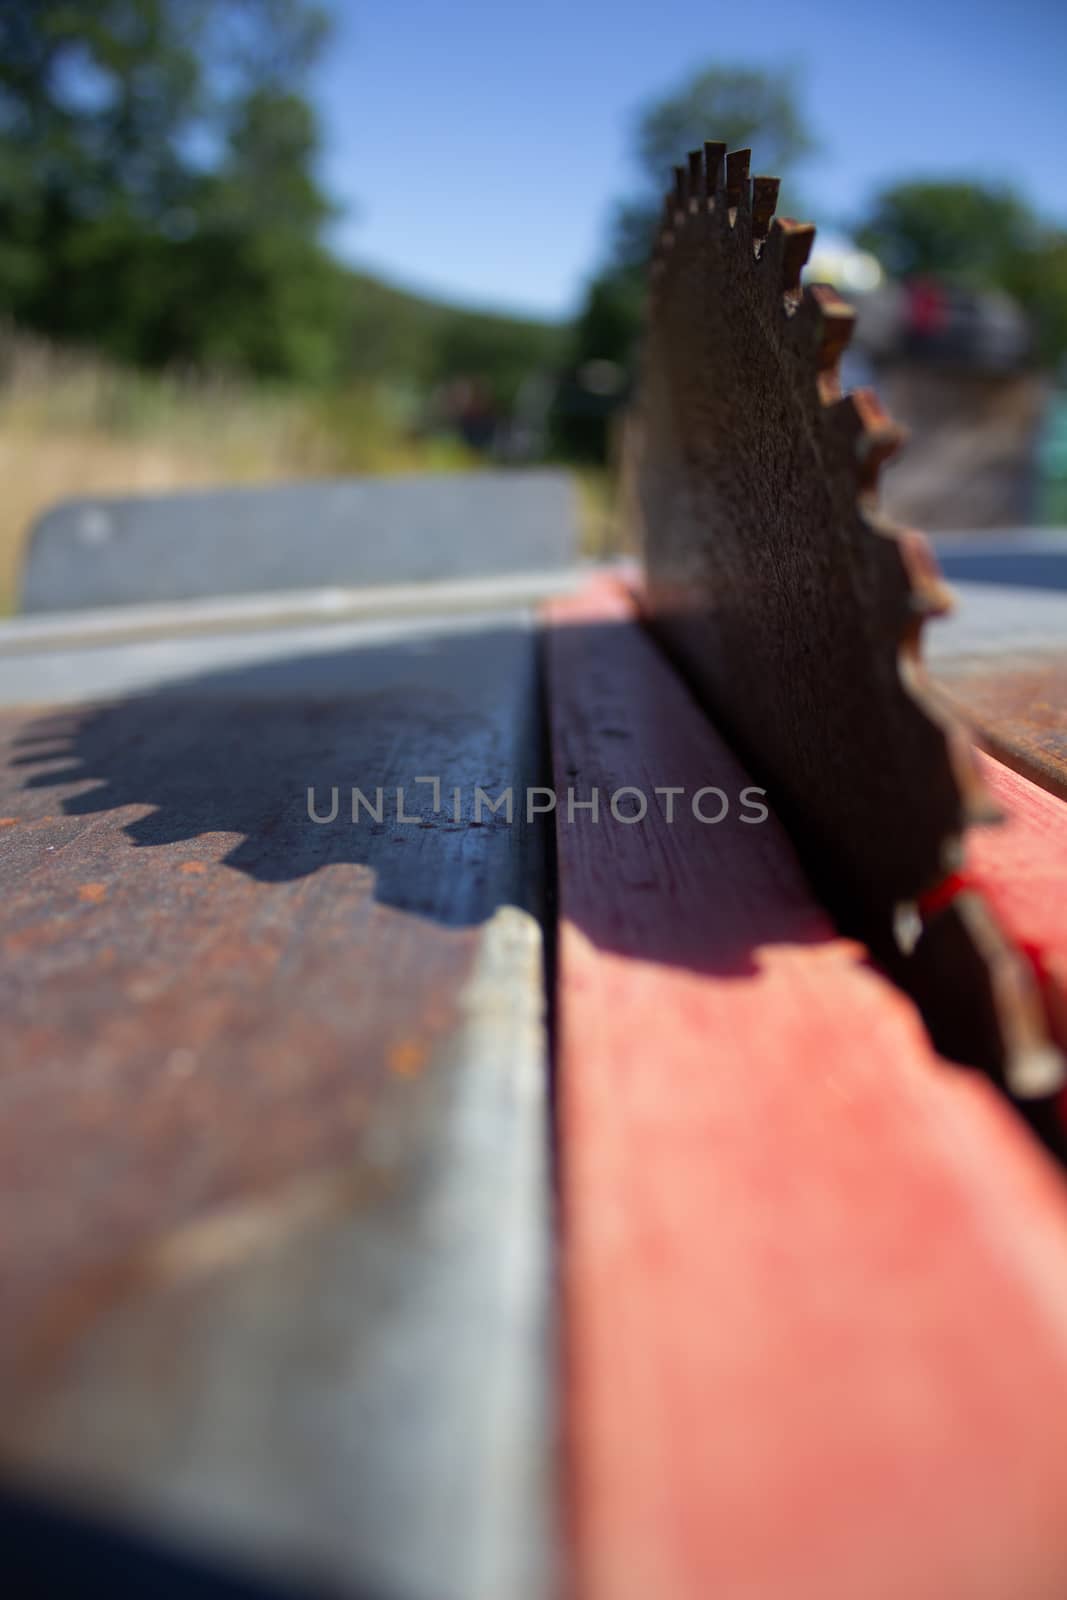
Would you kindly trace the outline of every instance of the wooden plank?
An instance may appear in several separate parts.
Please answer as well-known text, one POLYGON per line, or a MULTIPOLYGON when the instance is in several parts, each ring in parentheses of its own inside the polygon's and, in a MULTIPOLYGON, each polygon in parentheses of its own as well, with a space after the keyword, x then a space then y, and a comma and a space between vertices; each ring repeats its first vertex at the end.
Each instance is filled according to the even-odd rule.
MULTIPOLYGON (((1007 820, 1000 828, 972 830, 967 839, 967 867, 960 881, 974 882, 1010 939, 1030 956, 1039 980, 1050 1033, 1067 1053, 1067 794, 1067 595, 1051 592, 1067 585, 1067 547, 1062 534, 1020 538, 987 548, 978 540, 960 540, 953 572, 983 579, 960 584, 957 615, 927 633, 931 644, 930 670, 938 693, 951 712, 965 721, 986 753, 982 765, 987 784, 1007 820), (991 581, 1003 572, 1033 588, 1005 587, 991 581)), ((1067 1118, 1053 1106, 1035 1106, 1033 1114, 1045 1137, 1067 1158, 1067 1118)))
POLYGON ((380 628, 308 649, 275 637, 269 662, 202 665, 199 675, 109 703, 2 717, 5 759, 0 784, 4 1048, 0 1088, 0 1459, 16 1478, 278 1574, 413 1598, 541 1594, 550 1536, 544 995, 539 917, 544 866, 535 829, 474 813, 474 786, 521 789, 541 776, 536 644, 528 619, 383 638, 380 628), (350 819, 349 786, 389 797, 380 821, 350 819), (311 822, 306 791, 328 815, 332 785, 342 792, 334 823, 311 822), (436 808, 425 775, 441 778, 442 810, 436 808))
POLYGON ((1063 710, 1067 703, 1067 639, 1058 653, 957 661, 941 666, 935 675, 939 690, 952 711, 965 720, 986 750, 1061 800, 1067 800, 1067 726, 1063 710))
POLYGON ((992 758, 980 757, 984 779, 1005 820, 995 828, 972 830, 968 837, 965 879, 982 893, 1005 933, 1028 954, 1038 973, 1056 1040, 1067 1051, 1067 803, 992 758))
MULTIPOLYGON (((986 1081, 934 1058, 911 1005, 838 936, 812 900, 774 813, 766 824, 702 826, 683 805, 669 827, 658 804, 639 825, 563 818, 557 828, 560 877, 558 1024, 570 1494, 581 1600, 781 1596, 815 1600, 1061 1596, 1067 1589, 1067 1412, 1067 1207, 1061 1178, 986 1081)), ((732 795, 748 780, 639 630, 623 597, 603 593, 553 607, 547 653, 556 786, 719 786, 732 795)))
MULTIPOLYGON (((986 750, 1020 774, 1067 800, 1067 732, 1064 727, 1064 708, 1067 703, 1067 594, 963 581, 957 587, 958 610, 954 616, 926 631, 928 665, 934 684, 952 711, 966 720, 986 750)), ((1067 573, 1067 555, 1042 548, 1041 555, 1058 573, 1067 573)), ((967 570, 980 559, 969 553, 957 570, 967 570)))

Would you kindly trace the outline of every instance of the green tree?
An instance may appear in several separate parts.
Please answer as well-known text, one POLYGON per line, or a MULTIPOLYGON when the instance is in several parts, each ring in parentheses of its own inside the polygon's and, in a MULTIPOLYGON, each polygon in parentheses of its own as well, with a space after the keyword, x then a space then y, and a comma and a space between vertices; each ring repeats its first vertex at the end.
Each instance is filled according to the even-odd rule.
POLYGON ((754 171, 773 173, 788 182, 814 147, 799 104, 793 77, 744 67, 708 66, 691 76, 669 95, 646 106, 637 117, 634 146, 636 179, 633 190, 616 208, 609 260, 591 282, 573 332, 569 359, 553 414, 553 441, 561 453, 594 462, 607 461, 614 413, 626 394, 635 361, 647 259, 673 169, 708 138, 725 141, 729 149, 752 147, 754 171), (626 378, 611 393, 597 392, 583 381, 584 372, 602 376, 604 362, 615 364, 626 378))
POLYGON ((332 320, 338 311, 338 274, 317 243, 328 209, 313 176, 317 129, 301 87, 324 37, 323 13, 305 0, 97 0, 89 7, 63 0, 8 0, 0 13, 0 310, 57 338, 89 340, 130 361, 211 363, 275 373, 318 375, 333 358, 332 320))
POLYGON ((318 234, 331 209, 312 177, 317 144, 314 119, 307 101, 280 87, 264 86, 253 89, 232 107, 223 158, 196 188, 195 229, 171 252, 179 275, 179 292, 170 298, 173 321, 162 343, 196 348, 209 366, 244 367, 260 375, 291 374, 316 380, 332 375, 340 360, 339 333, 344 291, 344 275, 318 244, 318 234))
POLYGON ((860 245, 875 254, 889 273, 897 278, 930 273, 975 288, 1002 287, 1017 261, 1036 246, 1039 226, 1028 206, 1008 190, 955 181, 901 182, 882 191, 856 232, 860 245))

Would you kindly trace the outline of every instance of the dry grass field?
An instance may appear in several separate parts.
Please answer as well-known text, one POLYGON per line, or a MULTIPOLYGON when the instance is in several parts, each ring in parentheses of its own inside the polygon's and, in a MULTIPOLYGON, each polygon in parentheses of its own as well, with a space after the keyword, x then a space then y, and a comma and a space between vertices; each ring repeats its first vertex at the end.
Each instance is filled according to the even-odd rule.
POLYGON ((40 512, 64 498, 89 494, 125 494, 340 474, 462 468, 472 462, 459 445, 442 439, 415 440, 404 426, 398 404, 368 388, 318 394, 168 374, 150 375, 115 368, 87 355, 62 350, 21 337, 0 339, 0 614, 10 611, 16 601, 18 568, 27 533, 40 512))

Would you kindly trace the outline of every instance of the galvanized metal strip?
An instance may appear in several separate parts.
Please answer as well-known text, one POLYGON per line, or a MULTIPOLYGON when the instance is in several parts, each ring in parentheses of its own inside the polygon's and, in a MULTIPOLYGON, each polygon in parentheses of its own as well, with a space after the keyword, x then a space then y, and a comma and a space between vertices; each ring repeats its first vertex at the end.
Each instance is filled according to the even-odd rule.
POLYGON ((291 700, 303 693, 314 694, 329 686, 332 665, 348 650, 410 642, 416 650, 428 635, 439 638, 528 626, 528 609, 520 604, 478 613, 385 615, 352 620, 250 629, 225 626, 201 632, 166 631, 157 636, 127 638, 121 629, 97 640, 51 641, 48 645, 7 652, 0 650, 0 707, 70 705, 120 696, 197 679, 197 692, 216 700, 229 691, 228 669, 249 669, 241 687, 264 682, 267 691, 291 700))
POLYGON ((155 604, 112 606, 66 612, 32 613, 0 620, 0 656, 41 651, 68 651, 92 645, 111 646, 144 640, 324 625, 356 621, 384 623, 415 616, 423 626, 457 614, 465 616, 537 604, 574 585, 581 572, 559 570, 349 588, 304 589, 155 604))

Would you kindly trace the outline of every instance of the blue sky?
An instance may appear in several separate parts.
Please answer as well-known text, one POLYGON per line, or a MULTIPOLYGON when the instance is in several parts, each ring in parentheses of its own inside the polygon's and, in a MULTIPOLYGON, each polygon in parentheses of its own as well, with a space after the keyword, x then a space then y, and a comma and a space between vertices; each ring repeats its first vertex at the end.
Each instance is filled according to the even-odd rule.
POLYGON ((803 104, 823 151, 800 175, 814 221, 825 225, 854 215, 878 184, 903 175, 948 174, 1015 183, 1043 212, 1067 224, 1067 0, 1019 0, 1014 4, 951 0, 746 0, 718 6, 713 0, 538 0, 334 0, 337 29, 316 85, 325 139, 324 178, 347 213, 334 229, 332 242, 346 260, 456 301, 555 315, 572 310, 605 245, 612 202, 634 180, 630 151, 634 109, 706 63, 792 67, 798 75, 803 104))

